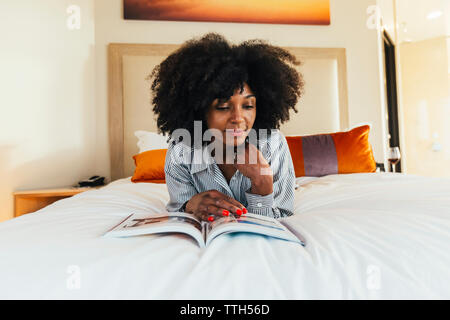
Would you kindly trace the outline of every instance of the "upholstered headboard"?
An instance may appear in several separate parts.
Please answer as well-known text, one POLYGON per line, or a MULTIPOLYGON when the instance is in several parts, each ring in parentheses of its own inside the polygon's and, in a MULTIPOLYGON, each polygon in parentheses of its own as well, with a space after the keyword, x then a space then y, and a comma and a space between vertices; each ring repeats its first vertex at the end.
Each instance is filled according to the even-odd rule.
MULTIPOLYGON (((109 103, 109 123, 111 170, 111 179, 113 180, 133 175, 134 163, 132 156, 138 153, 137 139, 134 135, 134 131, 141 130, 156 132, 156 120, 152 111, 150 86, 151 82, 146 79, 154 67, 172 52, 177 49, 180 45, 144 44, 123 44, 111 43, 109 47, 109 103)), ((281 126, 281 131, 286 135, 301 135, 334 132, 346 129, 349 123, 347 89, 346 58, 345 48, 317 48, 285 47, 303 63, 297 69, 303 74, 305 85, 305 93, 298 103, 297 107, 299 113, 292 112, 290 120, 281 126)))

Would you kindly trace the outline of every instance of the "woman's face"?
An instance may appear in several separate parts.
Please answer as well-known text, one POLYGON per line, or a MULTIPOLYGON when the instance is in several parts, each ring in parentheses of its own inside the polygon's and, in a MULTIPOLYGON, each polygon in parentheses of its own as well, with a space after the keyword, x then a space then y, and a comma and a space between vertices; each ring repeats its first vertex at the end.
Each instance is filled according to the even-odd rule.
POLYGON ((256 97, 245 82, 241 93, 239 88, 235 90, 233 96, 227 101, 220 101, 216 99, 213 101, 207 113, 206 118, 207 124, 209 129, 216 129, 222 132, 222 142, 227 146, 238 146, 245 142, 245 140, 250 131, 253 126, 256 116, 256 97))

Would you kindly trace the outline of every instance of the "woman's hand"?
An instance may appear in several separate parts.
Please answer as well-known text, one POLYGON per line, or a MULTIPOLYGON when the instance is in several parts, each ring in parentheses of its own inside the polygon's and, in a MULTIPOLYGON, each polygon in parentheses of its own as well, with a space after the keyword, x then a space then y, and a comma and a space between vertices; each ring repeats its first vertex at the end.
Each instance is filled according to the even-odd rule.
POLYGON ((250 143, 246 143, 244 148, 237 148, 238 153, 234 163, 234 167, 239 170, 242 174, 250 179, 252 184, 251 191, 252 194, 267 195, 273 193, 273 174, 270 165, 256 146, 250 143))
POLYGON ((192 213, 201 220, 209 221, 213 221, 215 216, 221 217, 228 216, 231 212, 240 216, 243 212, 245 214, 247 211, 242 204, 233 198, 223 193, 216 190, 211 190, 196 194, 190 199, 186 205, 186 212, 192 213))

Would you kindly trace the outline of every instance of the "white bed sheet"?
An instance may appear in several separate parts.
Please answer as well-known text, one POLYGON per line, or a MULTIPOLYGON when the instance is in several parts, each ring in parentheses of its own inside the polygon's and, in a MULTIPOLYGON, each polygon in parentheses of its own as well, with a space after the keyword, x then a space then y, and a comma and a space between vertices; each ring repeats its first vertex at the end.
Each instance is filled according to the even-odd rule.
POLYGON ((89 191, 57 202, 39 211, 10 220, 0 224, 0 299, 353 299, 450 299, 450 180, 389 173, 333 175, 318 178, 297 178, 300 188, 296 191, 295 215, 286 220, 307 239, 307 246, 250 234, 226 235, 216 239, 207 250, 200 249, 190 237, 179 235, 152 235, 123 239, 104 239, 101 235, 132 212, 162 211, 169 198, 165 184, 131 183, 130 178, 118 180, 101 189, 89 191))

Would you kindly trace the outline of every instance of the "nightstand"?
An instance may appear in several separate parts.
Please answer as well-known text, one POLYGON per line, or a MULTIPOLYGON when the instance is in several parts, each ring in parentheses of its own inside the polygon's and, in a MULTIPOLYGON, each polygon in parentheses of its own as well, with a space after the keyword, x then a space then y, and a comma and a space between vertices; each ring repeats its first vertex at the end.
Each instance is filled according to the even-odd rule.
POLYGON ((46 189, 23 191, 18 191, 13 193, 14 199, 14 216, 17 217, 29 213, 34 212, 47 206, 51 204, 56 201, 90 190, 98 189, 100 187, 86 187, 82 188, 69 187, 65 188, 46 189))

